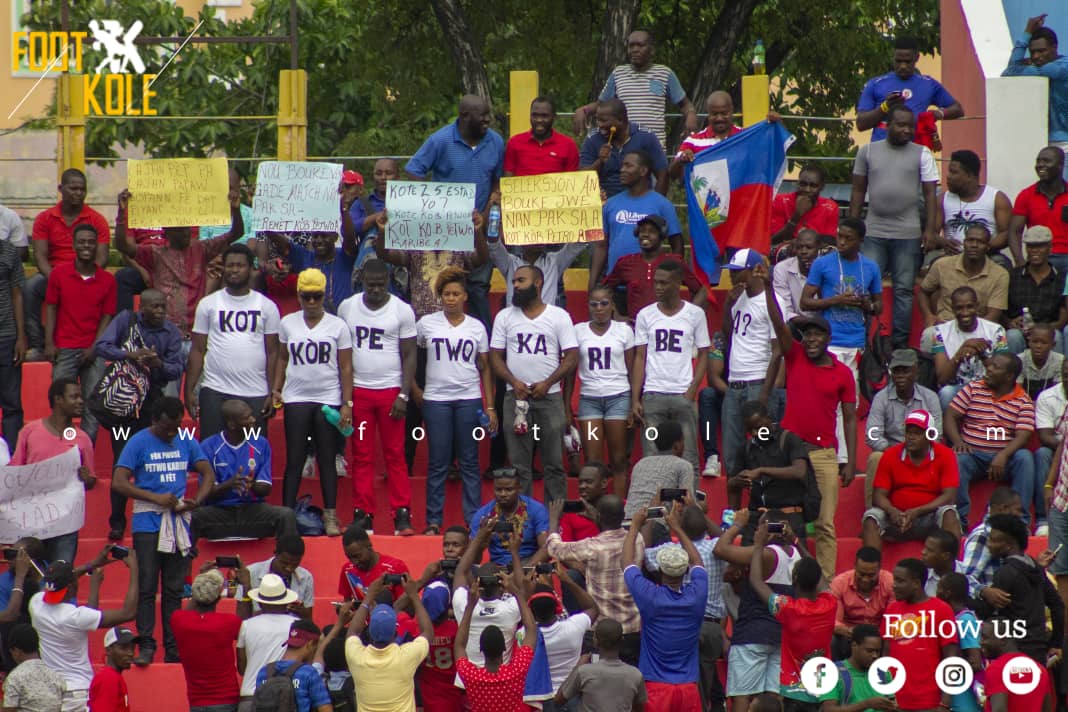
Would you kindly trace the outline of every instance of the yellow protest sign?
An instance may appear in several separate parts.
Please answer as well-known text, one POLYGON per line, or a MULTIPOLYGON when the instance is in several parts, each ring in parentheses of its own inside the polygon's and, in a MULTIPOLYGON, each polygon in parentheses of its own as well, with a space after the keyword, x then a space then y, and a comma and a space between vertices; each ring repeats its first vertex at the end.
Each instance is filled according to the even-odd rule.
POLYGON ((196 159, 175 159, 129 160, 128 165, 128 188, 130 192, 128 226, 132 228, 153 228, 179 226, 211 226, 231 223, 228 197, 229 177, 226 158, 196 159))
POLYGON ((532 244, 555 244, 596 241, 604 239, 602 220, 602 207, 598 177, 594 170, 518 177, 506 177, 501 179, 502 234, 507 245, 532 244))

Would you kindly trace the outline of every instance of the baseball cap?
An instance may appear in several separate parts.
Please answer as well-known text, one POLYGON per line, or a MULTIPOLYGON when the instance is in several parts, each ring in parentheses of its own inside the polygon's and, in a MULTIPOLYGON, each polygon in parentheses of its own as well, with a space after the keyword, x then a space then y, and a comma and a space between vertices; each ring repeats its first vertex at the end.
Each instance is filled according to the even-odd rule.
POLYGON ((914 426, 919 427, 926 431, 932 424, 932 417, 930 413, 925 410, 917 409, 908 413, 905 419, 905 426, 914 426))
POLYGON ((634 231, 635 236, 637 236, 639 228, 643 223, 649 223, 655 226, 662 237, 666 237, 668 229, 666 220, 662 217, 658 215, 651 214, 645 216, 638 221, 635 226, 634 231))
POLYGON ((429 618, 433 621, 437 621, 447 609, 450 604, 450 594, 448 585, 442 581, 434 581, 427 586, 423 591, 421 595, 422 603, 427 612, 429 618))
POLYGON ((372 642, 379 643, 385 643, 393 641, 396 636, 396 629, 397 617, 396 613, 392 607, 384 604, 378 604, 373 610, 371 614, 368 630, 372 642))
POLYGON ((764 259, 762 255, 754 249, 748 248, 743 248, 735 253, 726 265, 727 270, 741 270, 752 269, 757 265, 762 263, 764 259))
POLYGON ((316 268, 308 268, 299 273, 297 283, 297 292, 325 292, 327 281, 324 273, 320 270, 316 268))
POLYGON ((139 636, 131 629, 123 626, 119 626, 109 629, 106 633, 104 639, 104 647, 106 648, 116 644, 140 644, 149 640, 147 637, 139 636))
POLYGON ((827 334, 831 334, 831 328, 826 319, 819 315, 807 316, 802 315, 791 319, 789 323, 792 332, 795 338, 799 340, 802 338, 804 330, 811 325, 824 330, 827 334))
POLYGON ((364 180, 361 174, 354 170, 345 170, 342 174, 342 183, 345 185, 364 185, 364 180))
POLYGON ((1035 225, 1028 228, 1024 233, 1022 240, 1024 245, 1031 244, 1042 244, 1051 243, 1053 239, 1052 231, 1048 227, 1041 225, 1035 225))
POLYGON ((683 549, 678 546, 671 545, 662 547, 657 553, 656 560, 658 567, 662 573, 668 576, 676 577, 684 575, 689 570, 689 557, 683 549))
POLYGON ((64 560, 52 562, 48 567, 42 580, 44 592, 43 598, 45 603, 54 604, 62 603, 67 598, 67 588, 76 581, 72 565, 64 560))
POLYGON ((915 366, 918 361, 916 353, 911 349, 897 349, 892 352, 888 368, 893 369, 899 367, 908 367, 915 366))

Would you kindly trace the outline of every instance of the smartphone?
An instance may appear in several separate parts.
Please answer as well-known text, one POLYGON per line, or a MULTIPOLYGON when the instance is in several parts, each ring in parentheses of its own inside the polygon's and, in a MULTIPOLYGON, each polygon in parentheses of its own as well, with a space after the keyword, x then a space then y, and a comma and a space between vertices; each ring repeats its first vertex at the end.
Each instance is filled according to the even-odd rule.
POLYGON ((3 553, 4 560, 9 562, 13 562, 18 558, 19 549, 11 547, 12 548, 4 548, 3 553))
POLYGON ((683 501, 687 493, 686 489, 674 488, 662 488, 660 491, 660 499, 662 502, 677 501, 683 501))
POLYGON ((398 585, 402 585, 404 582, 404 574, 390 574, 388 573, 384 575, 384 583, 391 586, 398 585))
POLYGON ((580 500, 566 500, 563 505, 563 513, 582 513, 586 511, 586 506, 584 500, 578 499, 580 500))
POLYGON ((216 568, 237 568, 241 565, 237 556, 217 556, 215 562, 216 568))
POLYGON ((491 586, 499 585, 500 581, 498 575, 494 574, 488 575, 480 575, 478 579, 480 587, 484 589, 491 586))
POLYGON ((551 563, 538 563, 534 568, 536 573, 540 575, 545 574, 550 574, 554 572, 556 567, 551 563))
POLYGON ((459 561, 458 559, 442 559, 440 562, 441 567, 443 572, 454 572, 457 568, 459 561))
POLYGON ((785 522, 768 522, 767 528, 769 533, 783 533, 785 526, 785 522))
POLYGON ((707 500, 707 495, 704 491, 698 490, 695 493, 696 501, 703 502, 707 500))
POLYGON ((128 547, 117 545, 112 545, 110 552, 111 557, 116 560, 125 560, 129 555, 130 551, 128 547))
POLYGON ((653 507, 649 508, 647 514, 647 518, 653 519, 660 518, 664 518, 666 511, 665 507, 660 506, 658 507, 653 507))
POLYGON ((515 531, 512 522, 509 520, 502 520, 498 521, 494 527, 494 532, 497 533, 511 534, 515 531))
POLYGON ((344 601, 332 601, 331 603, 335 611, 340 611, 341 607, 344 605, 344 601))

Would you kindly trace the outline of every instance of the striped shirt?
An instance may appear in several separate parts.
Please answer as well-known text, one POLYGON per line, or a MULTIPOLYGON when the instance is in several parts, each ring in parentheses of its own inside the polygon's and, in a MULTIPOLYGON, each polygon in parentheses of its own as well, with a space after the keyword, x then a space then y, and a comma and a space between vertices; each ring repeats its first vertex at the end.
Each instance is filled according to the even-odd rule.
POLYGON ((999 398, 995 398, 984 378, 967 384, 952 400, 950 407, 963 417, 960 428, 963 441, 976 449, 989 452, 1002 450, 1014 437, 1017 430, 1034 432, 1035 415, 1033 402, 1018 384, 1014 384, 1012 391, 999 398))
MULTIPOLYGON (((717 138, 712 126, 707 126, 705 129, 691 134, 685 139, 679 147, 676 157, 680 155, 683 150, 690 149, 695 156, 702 151, 717 144, 725 139, 717 138)), ((728 138, 741 132, 742 128, 732 125, 728 134, 728 138)))
POLYGON ((653 64, 643 71, 638 71, 630 64, 617 66, 609 76, 598 99, 603 101, 617 97, 624 102, 629 120, 638 124, 640 128, 656 135, 662 146, 666 143, 665 120, 665 98, 677 106, 686 99, 686 94, 673 70, 664 65, 653 64))
POLYGON ((16 326, 11 298, 12 289, 22 289, 24 282, 24 273, 22 263, 18 253, 18 249, 10 240, 0 240, 0 339, 14 339, 16 335, 16 326))
MULTIPOLYGON (((640 615, 625 582, 621 563, 623 543, 628 531, 621 528, 603 531, 598 536, 575 542, 563 542, 558 532, 550 533, 547 542, 547 549, 550 556, 570 566, 584 565, 586 569, 587 590, 598 606, 601 616, 618 620, 624 633, 635 633, 641 629, 640 615)), ((636 561, 641 561, 644 555, 644 540, 639 536, 636 541, 636 561)))

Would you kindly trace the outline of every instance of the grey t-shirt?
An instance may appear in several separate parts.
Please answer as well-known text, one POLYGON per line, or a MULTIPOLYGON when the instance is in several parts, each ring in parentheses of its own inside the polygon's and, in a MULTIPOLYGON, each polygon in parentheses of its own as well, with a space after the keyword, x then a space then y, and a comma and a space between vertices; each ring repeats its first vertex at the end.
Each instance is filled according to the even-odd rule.
POLYGON ((561 691, 568 699, 581 695, 581 711, 586 712, 630 712, 636 699, 644 703, 647 697, 642 674, 638 669, 619 660, 604 660, 576 667, 561 686, 561 691))
POLYGON ((883 139, 861 147, 858 152, 852 174, 868 177, 868 211, 866 219, 867 236, 896 239, 918 239, 921 233, 920 214, 923 204, 920 184, 925 182, 938 183, 939 174, 933 155, 926 147, 913 143, 896 147, 883 139))
POLYGON ((688 461, 669 453, 644 457, 635 464, 631 476, 631 483, 627 496, 625 508, 625 518, 631 518, 638 511, 648 506, 653 498, 664 488, 675 488, 684 489, 692 493, 694 485, 694 466, 688 461))

